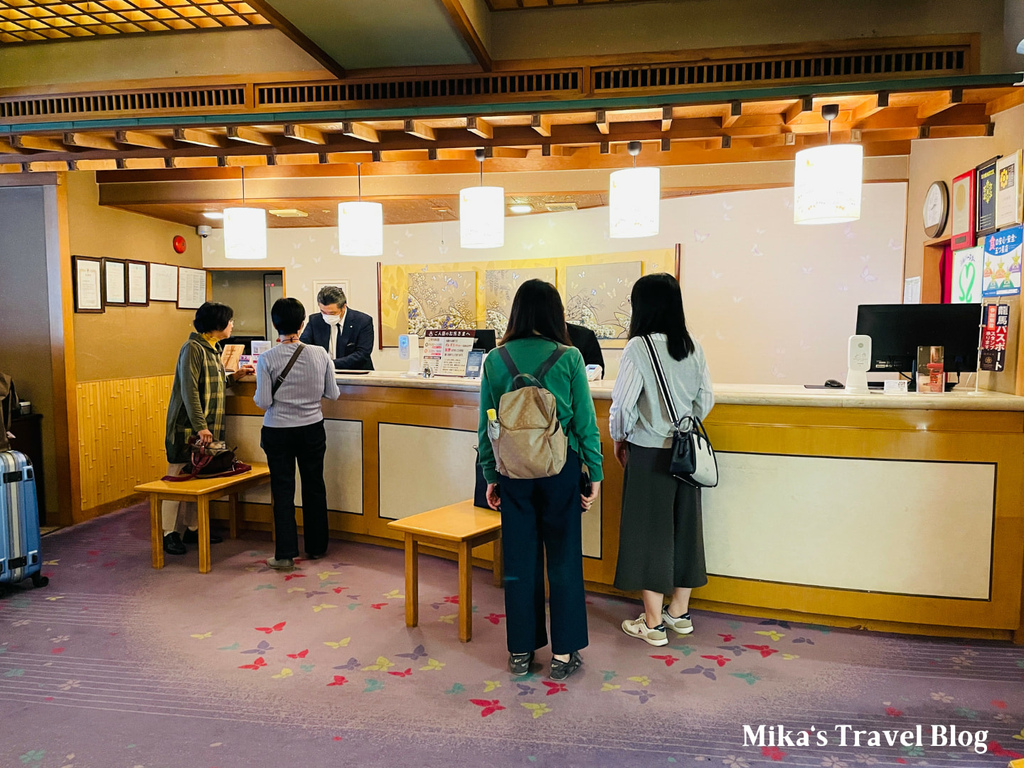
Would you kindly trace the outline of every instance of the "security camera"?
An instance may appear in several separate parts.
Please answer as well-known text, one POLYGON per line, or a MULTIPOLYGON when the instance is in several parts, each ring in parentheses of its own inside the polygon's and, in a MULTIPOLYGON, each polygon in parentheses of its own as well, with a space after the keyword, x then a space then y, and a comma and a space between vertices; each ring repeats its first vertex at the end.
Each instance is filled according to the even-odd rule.
POLYGON ((212 233, 213 229, 210 225, 199 225, 195 228, 197 233, 201 238, 206 238, 212 233))

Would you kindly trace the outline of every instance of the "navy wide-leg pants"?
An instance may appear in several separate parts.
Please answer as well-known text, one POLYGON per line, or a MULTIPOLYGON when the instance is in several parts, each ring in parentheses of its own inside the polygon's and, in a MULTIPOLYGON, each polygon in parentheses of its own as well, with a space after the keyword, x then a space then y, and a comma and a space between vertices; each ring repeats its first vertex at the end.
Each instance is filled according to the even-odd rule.
POLYGON ((579 483, 581 470, 578 455, 570 449, 562 472, 552 477, 532 480, 516 480, 501 476, 500 483, 502 538, 504 562, 506 622, 508 650, 512 653, 528 653, 548 645, 545 611, 544 560, 546 554, 548 580, 550 588, 551 642, 553 654, 568 654, 586 647, 588 638, 582 564, 581 504, 579 483))

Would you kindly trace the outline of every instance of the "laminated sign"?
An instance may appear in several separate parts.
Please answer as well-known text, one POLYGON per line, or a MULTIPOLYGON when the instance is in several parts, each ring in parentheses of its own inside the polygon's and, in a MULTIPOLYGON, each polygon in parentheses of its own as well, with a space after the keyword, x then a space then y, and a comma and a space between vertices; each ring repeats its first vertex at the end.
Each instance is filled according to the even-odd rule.
POLYGON ((1009 315, 1009 305, 1005 304, 985 306, 985 318, 982 334, 980 370, 1001 372, 1004 368, 1009 315))
POLYGON ((982 287, 982 295, 988 298, 1021 294, 1021 272, 1022 244, 1024 244, 1024 228, 1018 226, 999 231, 986 237, 984 248, 985 254, 982 287))

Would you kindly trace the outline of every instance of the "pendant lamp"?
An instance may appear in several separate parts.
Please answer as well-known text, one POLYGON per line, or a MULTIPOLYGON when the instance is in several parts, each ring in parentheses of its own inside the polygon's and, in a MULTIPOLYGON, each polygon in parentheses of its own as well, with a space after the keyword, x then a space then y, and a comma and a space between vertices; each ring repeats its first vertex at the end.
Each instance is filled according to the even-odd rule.
POLYGON ((480 185, 476 187, 468 187, 461 190, 459 214, 460 226, 460 243, 462 248, 471 249, 498 248, 504 246, 504 191, 502 187, 490 186, 483 186, 483 161, 485 157, 485 151, 477 148, 475 156, 480 165, 480 185))
POLYGON ((383 254, 383 224, 382 203, 361 201, 361 163, 357 163, 357 201, 338 203, 338 221, 339 251, 341 255, 352 256, 379 256, 383 254))
POLYGON ((261 260, 267 258, 267 236, 266 213, 265 209, 245 207, 244 166, 241 170, 242 194, 242 207, 225 208, 223 221, 224 235, 225 258, 243 260, 261 260))
POLYGON ((794 223, 799 224, 826 224, 841 223, 859 220, 861 212, 863 161, 863 147, 858 144, 831 145, 831 122, 839 115, 839 104, 822 106, 822 116, 828 123, 828 143, 824 146, 801 150, 795 155, 794 200, 794 223))
POLYGON ((633 167, 613 172, 610 176, 609 193, 609 233, 611 238, 633 238, 658 235, 660 220, 660 169, 656 167, 636 168, 636 157, 641 150, 641 142, 633 141, 628 143, 628 152, 633 158, 633 167))

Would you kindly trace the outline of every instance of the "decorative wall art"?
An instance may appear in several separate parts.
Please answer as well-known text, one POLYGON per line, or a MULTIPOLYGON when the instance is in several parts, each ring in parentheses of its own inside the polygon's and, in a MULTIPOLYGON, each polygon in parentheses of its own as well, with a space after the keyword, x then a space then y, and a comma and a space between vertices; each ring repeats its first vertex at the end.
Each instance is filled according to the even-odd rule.
POLYGON ((633 285, 642 275, 642 262, 628 262, 585 266, 566 270, 567 283, 566 288, 566 315, 569 322, 586 327, 594 332, 599 340, 627 339, 631 316, 630 293, 633 285))
POLYGON ((475 330, 477 326, 477 276, 475 271, 446 271, 442 272, 417 272, 408 274, 407 322, 408 332, 423 337, 426 330, 441 329, 475 330))
POLYGON ((487 270, 485 274, 485 294, 486 328, 494 330, 499 340, 504 334, 507 326, 514 297, 519 287, 522 283, 532 279, 540 279, 552 284, 556 284, 556 268, 505 269, 487 270))
POLYGON ((1024 207, 1024 197, 1022 193, 1021 173, 1022 155, 1021 149, 999 159, 996 168, 996 226, 1000 228, 1011 226, 1024 221, 1022 207, 1024 207))
POLYGON ((951 195, 951 245, 954 251, 975 246, 975 173, 973 169, 958 176, 953 180, 951 195))
POLYGON ((975 236, 979 237, 995 231, 996 227, 996 190, 997 184, 996 167, 999 157, 997 156, 976 167, 976 195, 977 215, 975 236))
POLYGON ((104 313, 102 279, 102 259, 79 256, 73 256, 73 275, 74 311, 82 313, 104 313))

